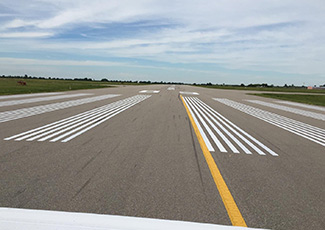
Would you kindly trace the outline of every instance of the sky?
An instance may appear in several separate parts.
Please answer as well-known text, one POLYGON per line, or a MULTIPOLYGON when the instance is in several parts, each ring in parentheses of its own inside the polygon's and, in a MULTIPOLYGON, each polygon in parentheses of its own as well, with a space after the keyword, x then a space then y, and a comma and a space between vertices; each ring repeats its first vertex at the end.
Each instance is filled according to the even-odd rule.
POLYGON ((168 81, 194 83, 233 84, 265 83, 277 85, 291 84, 298 85, 325 85, 325 0, 162 0, 54 0, 0 0, 0 75, 24 75, 48 77, 73 78, 89 77, 95 79, 168 81))

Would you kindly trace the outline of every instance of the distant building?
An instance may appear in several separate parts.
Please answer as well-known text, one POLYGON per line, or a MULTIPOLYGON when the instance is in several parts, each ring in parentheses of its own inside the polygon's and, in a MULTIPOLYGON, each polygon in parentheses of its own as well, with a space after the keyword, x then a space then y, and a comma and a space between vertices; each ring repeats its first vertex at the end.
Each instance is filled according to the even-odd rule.
POLYGON ((314 86, 308 86, 307 89, 314 89, 321 90, 325 90, 325 87, 323 86, 318 87, 314 86))

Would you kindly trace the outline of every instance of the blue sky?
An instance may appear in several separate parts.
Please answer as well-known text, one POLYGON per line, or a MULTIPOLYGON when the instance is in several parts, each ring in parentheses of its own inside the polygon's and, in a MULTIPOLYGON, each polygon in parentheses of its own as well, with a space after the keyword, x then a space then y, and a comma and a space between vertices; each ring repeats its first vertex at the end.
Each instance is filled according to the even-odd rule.
POLYGON ((91 77, 95 79, 105 78, 127 80, 138 80, 223 83, 232 84, 266 83, 278 85, 288 84, 305 85, 325 84, 325 0, 239 0, 195 0, 163 0, 121 0, 117 1, 95 0, 90 1, 78 0, 50 0, 0 0, 0 75, 25 75, 52 77, 91 77))

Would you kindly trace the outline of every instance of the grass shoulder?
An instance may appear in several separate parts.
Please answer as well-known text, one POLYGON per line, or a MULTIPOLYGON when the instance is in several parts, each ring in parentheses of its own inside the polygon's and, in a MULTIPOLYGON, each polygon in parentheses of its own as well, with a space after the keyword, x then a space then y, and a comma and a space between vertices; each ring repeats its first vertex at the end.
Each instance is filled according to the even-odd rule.
POLYGON ((220 85, 195 85, 201 87, 216 89, 233 90, 239 90, 256 91, 260 91, 279 92, 289 92, 296 93, 294 92, 305 93, 312 93, 325 94, 325 90, 318 90, 316 89, 310 90, 306 88, 302 87, 258 87, 232 86, 224 85, 226 86, 220 85))
POLYGON ((249 93, 249 95, 253 95, 263 97, 289 101, 303 103, 312 105, 325 106, 325 95, 320 95, 300 94, 282 94, 264 93, 249 93))
POLYGON ((139 85, 135 83, 129 83, 131 84, 126 83, 103 81, 93 81, 71 80, 45 79, 20 78, 0 78, 0 95, 21 94, 49 92, 68 91, 72 90, 93 89, 112 87, 119 85, 139 85))

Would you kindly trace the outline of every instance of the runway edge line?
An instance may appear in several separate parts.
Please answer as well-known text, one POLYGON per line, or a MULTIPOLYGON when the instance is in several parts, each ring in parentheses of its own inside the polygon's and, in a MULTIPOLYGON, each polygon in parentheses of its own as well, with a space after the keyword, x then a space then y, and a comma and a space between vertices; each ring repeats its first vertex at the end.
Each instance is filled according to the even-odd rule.
POLYGON ((231 194, 215 162, 204 141, 198 129, 188 108, 182 96, 180 96, 182 100, 184 106, 186 110, 195 132, 197 137, 203 153, 213 178, 218 190, 226 209, 231 222, 233 226, 240 226, 247 227, 246 223, 241 214, 232 195, 231 194))

